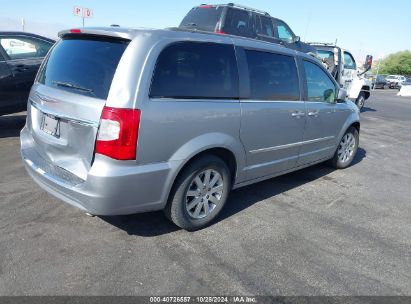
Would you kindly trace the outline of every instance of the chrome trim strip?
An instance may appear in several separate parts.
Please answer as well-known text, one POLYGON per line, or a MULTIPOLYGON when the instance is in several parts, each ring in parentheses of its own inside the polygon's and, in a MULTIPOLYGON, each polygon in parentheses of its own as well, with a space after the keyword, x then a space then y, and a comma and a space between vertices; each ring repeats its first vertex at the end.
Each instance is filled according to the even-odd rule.
POLYGON ((327 137, 319 138, 311 140, 299 142, 283 145, 276 146, 272 147, 258 149, 249 151, 249 152, 254 154, 256 153, 260 153, 274 151, 284 149, 301 146, 308 144, 310 144, 323 141, 330 140, 334 138, 334 136, 329 136, 327 137))
POLYGON ((87 120, 80 120, 76 118, 59 113, 48 109, 46 109, 34 101, 33 99, 29 98, 30 104, 35 108, 43 113, 53 116, 57 117, 63 120, 72 121, 78 124, 98 128, 99 124, 95 122, 87 120))
POLYGON ((240 99, 240 103, 282 103, 299 104, 304 104, 304 101, 302 100, 294 100, 296 101, 288 100, 263 100, 245 99, 240 99))

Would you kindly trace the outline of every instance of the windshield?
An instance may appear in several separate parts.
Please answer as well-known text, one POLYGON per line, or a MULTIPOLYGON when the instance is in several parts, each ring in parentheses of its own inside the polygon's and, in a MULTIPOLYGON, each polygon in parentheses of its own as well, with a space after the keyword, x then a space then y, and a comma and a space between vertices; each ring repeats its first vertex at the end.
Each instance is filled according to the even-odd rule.
POLYGON ((273 18, 274 25, 276 30, 276 33, 279 39, 284 41, 288 43, 292 43, 294 41, 295 37, 295 36, 289 27, 286 23, 278 19, 275 19, 273 18))
POLYGON ((222 6, 215 6, 205 5, 203 6, 195 7, 188 13, 180 24, 180 28, 191 28, 214 32, 218 23, 220 19, 223 8, 222 6))
POLYGON ((334 53, 331 51, 322 50, 318 50, 318 56, 322 59, 330 59, 334 60, 334 53))
POLYGON ((39 73, 38 82, 48 86, 57 88, 75 93, 102 99, 106 99, 109 91, 114 74, 120 59, 128 44, 128 41, 118 39, 83 36, 73 36, 65 38, 56 44, 46 61, 42 69, 39 73))
POLYGON ((397 79, 397 77, 392 75, 391 75, 386 78, 387 79, 397 79))

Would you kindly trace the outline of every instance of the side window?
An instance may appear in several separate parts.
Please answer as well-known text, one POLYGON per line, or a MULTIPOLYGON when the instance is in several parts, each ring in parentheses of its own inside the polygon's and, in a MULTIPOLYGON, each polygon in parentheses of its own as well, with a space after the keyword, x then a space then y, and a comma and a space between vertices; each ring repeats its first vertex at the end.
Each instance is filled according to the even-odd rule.
POLYGON ((38 57, 40 58, 45 56, 49 50, 51 48, 52 44, 48 42, 36 39, 18 36, 14 37, 0 37, 0 43, 11 60, 16 59, 34 58, 38 57))
POLYGON ((246 37, 253 37, 252 14, 244 10, 236 9, 227 9, 227 11, 224 24, 223 31, 229 34, 231 34, 246 37))
POLYGON ((264 16, 258 16, 257 14, 257 33, 261 35, 272 37, 274 37, 274 30, 273 26, 272 19, 264 16))
POLYGON ((266 52, 246 50, 246 55, 248 63, 249 75, 250 79, 251 99, 260 100, 300 100, 299 84, 299 80, 295 61, 293 57, 289 56, 270 53, 266 52))
POLYGON ((356 69, 356 65, 355 61, 350 53, 344 52, 344 68, 347 69, 356 69))
POLYGON ((294 36, 291 30, 288 26, 288 25, 281 21, 276 19, 274 19, 275 27, 276 33, 277 31, 278 38, 286 42, 291 43, 294 41, 294 36))
POLYGON ((308 101, 319 102, 323 102, 334 103, 336 96, 336 87, 334 83, 326 73, 320 67, 313 63, 304 60, 304 66, 306 77, 306 81, 308 93, 308 101))
POLYGON ((182 42, 170 46, 164 49, 159 56, 153 76, 150 92, 150 97, 180 98, 234 99, 238 99, 238 71, 234 51, 234 47, 231 45, 208 43, 182 42))

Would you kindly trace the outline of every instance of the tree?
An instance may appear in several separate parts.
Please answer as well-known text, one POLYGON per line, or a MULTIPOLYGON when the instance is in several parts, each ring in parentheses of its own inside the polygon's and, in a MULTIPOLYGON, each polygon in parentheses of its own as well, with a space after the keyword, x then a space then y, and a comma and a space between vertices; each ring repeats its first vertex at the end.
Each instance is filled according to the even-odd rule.
MULTIPOLYGON (((379 74, 390 74, 407 75, 411 75, 411 51, 403 51, 392 54, 387 57, 380 62, 380 67, 379 74)), ((376 68, 376 66, 373 67, 376 68)))

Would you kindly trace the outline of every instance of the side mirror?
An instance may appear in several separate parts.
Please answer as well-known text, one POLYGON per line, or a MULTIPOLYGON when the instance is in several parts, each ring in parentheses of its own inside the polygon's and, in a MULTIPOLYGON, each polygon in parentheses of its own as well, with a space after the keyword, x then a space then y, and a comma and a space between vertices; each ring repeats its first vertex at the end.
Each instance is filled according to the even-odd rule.
POLYGON ((340 88, 338 91, 338 95, 336 101, 339 102, 344 102, 346 100, 347 96, 347 92, 344 88, 340 88))
POLYGON ((335 90, 331 89, 327 89, 329 90, 325 90, 323 96, 324 100, 330 102, 334 102, 335 100, 335 90))
POLYGON ((373 61, 373 56, 369 55, 367 55, 366 58, 364 65, 364 69, 367 71, 371 69, 373 61))
POLYGON ((295 36, 294 39, 294 43, 298 42, 302 41, 301 40, 300 36, 295 36))

